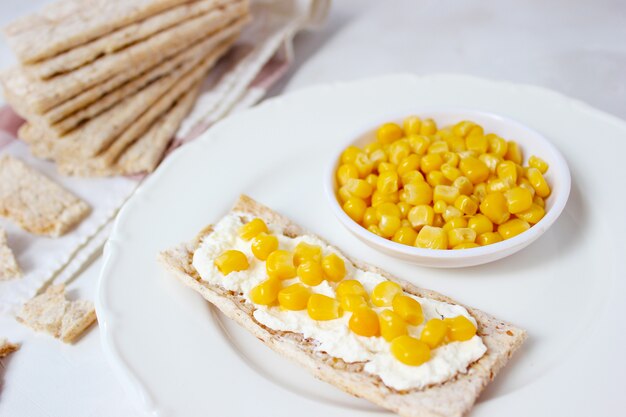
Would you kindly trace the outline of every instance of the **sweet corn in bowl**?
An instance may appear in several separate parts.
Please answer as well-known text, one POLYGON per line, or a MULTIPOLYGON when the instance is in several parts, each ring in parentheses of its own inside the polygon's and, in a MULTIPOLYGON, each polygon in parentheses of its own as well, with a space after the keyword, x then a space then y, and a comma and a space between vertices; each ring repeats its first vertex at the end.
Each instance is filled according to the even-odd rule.
POLYGON ((544 136, 517 122, 491 113, 472 111, 451 110, 420 112, 397 119, 385 120, 345 145, 335 154, 327 176, 326 190, 334 212, 348 229, 371 246, 388 254, 426 266, 443 267, 458 267, 476 265, 499 259, 518 251, 536 239, 554 222, 565 206, 570 190, 570 173, 564 158, 544 136))

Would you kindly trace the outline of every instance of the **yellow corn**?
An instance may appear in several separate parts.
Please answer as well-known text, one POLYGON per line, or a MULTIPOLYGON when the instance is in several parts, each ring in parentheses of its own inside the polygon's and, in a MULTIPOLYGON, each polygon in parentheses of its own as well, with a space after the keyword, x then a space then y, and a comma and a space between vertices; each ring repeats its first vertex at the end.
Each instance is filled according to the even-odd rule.
POLYGON ((435 318, 431 318, 425 325, 420 336, 420 340, 428 345, 432 349, 437 347, 444 342, 445 337, 447 332, 447 325, 443 320, 435 318))
POLYGON ((417 237, 417 233, 413 227, 401 226, 395 233, 392 238, 392 241, 406 245, 413 246, 417 237))
POLYGON ((367 203, 363 199, 355 197, 351 197, 344 203, 343 208, 344 212, 357 223, 361 223, 367 207, 367 203))
POLYGON ((464 176, 468 178, 473 184, 477 184, 485 181, 488 179, 490 172, 488 167, 482 161, 472 156, 470 156, 460 160, 459 167, 464 176))
POLYGON ((341 308, 345 311, 353 312, 359 309, 364 307, 368 307, 367 299, 362 296, 354 294, 347 294, 339 299, 341 308))
POLYGON ((244 240, 249 241, 261 232, 268 233, 268 229, 267 226, 263 220, 259 218, 256 218, 241 226, 238 231, 239 236, 244 240))
POLYGON ((473 196, 477 198, 479 202, 482 202, 485 198, 487 194, 487 188, 485 183, 480 183, 482 184, 478 184, 473 188, 472 195, 473 196))
POLYGON ((341 281, 337 286, 335 290, 338 300, 349 294, 359 295, 363 297, 367 300, 368 296, 366 291, 361 282, 353 279, 341 281))
POLYGON ((397 166, 394 164, 390 162, 381 162, 378 166, 377 170, 378 168, 379 175, 384 172, 390 171, 397 172, 397 166))
MULTIPOLYGON (((459 136, 453 135, 453 136, 449 138, 448 142, 451 150, 456 153, 461 152, 463 152, 467 150, 464 138, 459 136)), ((458 158, 458 153, 457 156, 458 158)))
POLYGON ((415 246, 422 248, 439 249, 447 249, 448 245, 446 232, 440 227, 428 226, 424 226, 419 232, 415 244, 415 246))
POLYGON ((356 156, 354 163, 358 171, 361 178, 364 178, 371 173, 374 167, 374 163, 370 159, 367 154, 362 152, 356 156))
POLYGON ((373 187, 366 181, 362 179, 349 179, 345 186, 351 196, 360 198, 365 199, 371 196, 373 191, 373 187))
POLYGON ((389 194, 398 191, 399 185, 399 177, 397 172, 393 171, 385 171, 380 173, 379 174, 377 185, 377 190, 384 194, 389 194))
POLYGON ((386 194, 377 190, 372 193, 371 199, 371 203, 372 207, 376 207, 381 204, 386 202, 397 203, 399 200, 399 193, 397 192, 386 194))
POLYGON ((416 326, 422 323, 424 318, 422 308, 419 302, 410 296, 402 295, 396 295, 392 301, 393 311, 397 314, 407 323, 416 326))
POLYGON ((399 207, 395 204, 391 202, 385 202, 378 205, 375 209, 376 213, 377 221, 380 221, 383 215, 387 215, 397 217, 401 217, 401 211, 399 207))
POLYGON ((486 153, 488 149, 488 141, 486 137, 482 135, 479 131, 473 131, 465 138, 466 148, 475 152, 480 155, 486 153))
POLYGON ((447 336, 450 341, 466 341, 472 338, 476 334, 477 328, 467 317, 461 315, 453 318, 449 318, 443 319, 447 326, 447 336))
POLYGON ((507 205, 507 201, 502 193, 491 193, 486 195, 480 206, 481 213, 488 217, 495 224, 499 225, 507 221, 510 216, 507 205))
POLYGON ((375 190, 377 186, 378 176, 379 175, 374 174, 370 174, 366 176, 365 181, 372 186, 373 190, 375 190))
POLYGON ((350 146, 345 149, 341 155, 341 163, 344 164, 352 164, 355 162, 357 155, 358 155, 364 152, 356 146, 350 146))
POLYGON ((439 201, 435 201, 432 207, 433 207, 433 209, 434 213, 443 214, 445 211, 447 207, 447 204, 442 200, 437 200, 439 201))
POLYGON ((528 190, 534 198, 536 192, 530 182, 527 178, 522 177, 518 179, 519 188, 520 187, 521 187, 528 190))
POLYGON ((403 364, 411 366, 418 366, 426 362, 430 359, 430 349, 427 344, 408 335, 403 335, 395 338, 391 343, 390 347, 392 355, 403 364))
POLYGON ((490 174, 495 174, 499 163, 503 161, 502 160, 501 158, 494 154, 488 153, 484 153, 480 155, 479 156, 479 160, 481 161, 489 168, 490 174))
POLYGON ((416 183, 425 182, 424 176, 421 172, 417 170, 407 172, 401 176, 401 181, 404 186, 411 183, 416 183))
POLYGON ((369 154, 369 159, 372 164, 372 166, 380 171, 380 165, 383 163, 387 163, 388 161, 388 156, 384 149, 378 149, 369 154))
POLYGON ((251 250, 254 256, 261 261, 265 261, 272 252, 278 249, 278 239, 274 236, 269 234, 263 233, 259 233, 256 237, 252 239, 251 250))
POLYGON ((443 174, 441 171, 436 170, 428 173, 426 179, 427 183, 433 187, 437 186, 438 185, 450 185, 451 183, 443 174))
POLYGON ((529 229, 530 227, 529 223, 519 218, 515 218, 503 223, 498 226, 498 232, 505 240, 511 238, 520 234, 529 229))
POLYGON ((292 278, 296 276, 296 269, 293 260, 293 254, 285 250, 276 250, 268 256, 266 263, 266 271, 269 277, 283 280, 292 278))
POLYGON ((395 141, 401 138, 404 134, 401 127, 394 123, 386 123, 381 126, 377 129, 376 135, 378 142, 384 145, 390 144, 395 141))
POLYGON ((521 165, 523 160, 522 152, 518 144, 517 143, 513 141, 509 141, 507 147, 507 152, 505 155, 505 159, 512 161, 517 165, 521 165))
POLYGON ((536 195, 535 195, 533 199, 533 203, 540 206, 540 207, 545 208, 545 203, 544 199, 536 195))
POLYGON ((359 173, 356 167, 352 164, 342 164, 337 170, 337 180, 340 186, 345 185, 349 179, 359 179, 359 173))
POLYGON ((457 154, 455 150, 454 152, 450 151, 451 152, 446 152, 442 154, 443 159, 445 164, 446 164, 452 167, 458 167, 459 161, 460 163, 460 158, 458 154, 457 154))
POLYGON ((407 325, 405 321, 398 314, 391 310, 385 308, 378 317, 379 321, 380 334, 386 341, 390 342, 396 338, 403 335, 407 335, 407 325))
POLYGON ((448 204, 454 204, 455 200, 460 196, 459 190, 456 187, 443 185, 438 185, 434 187, 433 196, 434 201, 442 200, 448 204))
POLYGON ((542 159, 534 155, 529 158, 528 163, 530 167, 537 168, 542 174, 546 173, 549 167, 548 163, 542 159))
POLYGON ((517 217, 531 224, 535 224, 543 218, 545 214, 545 209, 541 206, 537 204, 533 203, 528 210, 516 213, 517 217))
POLYGON ((321 262, 322 254, 320 246, 306 243, 307 242, 299 242, 296 246, 294 250, 293 260, 295 267, 306 261, 310 260, 318 263, 321 262))
POLYGON ((427 225, 429 226, 433 224, 434 218, 434 209, 429 205, 423 204, 421 205, 415 206, 410 210, 407 218, 413 228, 418 229, 422 227, 427 225))
POLYGON ((465 218, 461 217, 454 217, 447 222, 443 225, 443 229, 447 232, 452 229, 459 228, 463 228, 467 227, 467 221, 465 218))
POLYGON ((372 142, 364 146, 363 150, 367 153, 365 154, 371 155, 374 151, 382 149, 382 145, 378 142, 372 142))
POLYGON ((464 242, 466 243, 462 243, 451 248, 454 250, 467 249, 478 247, 481 246, 476 243, 472 242, 464 242))
POLYGON ((397 206, 400 214, 399 218, 403 219, 407 218, 409 212, 413 206, 408 203, 402 201, 397 204, 397 206))
POLYGON ((421 135, 411 135, 408 139, 413 151, 414 152, 419 155, 425 155, 430 145, 431 141, 427 136, 421 135))
POLYGON ((374 310, 364 307, 353 312, 348 322, 348 326, 351 331, 360 336, 368 337, 372 337, 380 335, 380 325, 378 315, 374 310))
POLYGON ((428 150, 428 154, 443 153, 448 152, 449 150, 448 143, 443 141, 436 141, 432 143, 431 144, 428 150))
POLYGON ((323 270, 319 262, 311 260, 306 260, 300 264, 297 268, 297 275, 302 283, 311 286, 317 286, 323 281, 324 277, 323 270))
POLYGON ((502 158, 507 153, 508 145, 507 141, 500 137, 494 134, 488 134, 487 139, 489 143, 489 152, 494 154, 502 158))
POLYGON ((452 185, 459 190, 459 193, 463 195, 467 195, 469 196, 473 191, 474 187, 472 183, 468 178, 464 176, 459 176, 461 177, 456 178, 453 183, 452 185))
POLYGON ((433 191, 430 185, 424 181, 420 183, 412 183, 405 185, 401 193, 402 195, 401 200, 412 205, 417 206, 415 205, 430 204, 433 197, 433 191))
POLYGON ((517 171, 516 164, 511 161, 504 161, 499 163, 496 169, 497 174, 498 178, 508 182, 511 186, 517 183, 517 171))
POLYGON ((434 120, 429 118, 428 119, 424 119, 421 124, 420 130, 420 134, 423 135, 433 135, 435 134, 437 130, 437 126, 434 120))
POLYGON ((493 223, 485 215, 481 214, 477 214, 470 218, 468 222, 468 227, 476 232, 477 235, 480 235, 484 233, 493 232, 493 223))
POLYGON ((438 152, 433 154, 429 154, 425 155, 421 158, 420 165, 421 171, 426 174, 432 171, 438 170, 444 162, 442 156, 438 152))
POLYGON ((415 135, 420 133, 421 124, 421 120, 419 117, 415 116, 410 116, 406 118, 405 118, 403 122, 403 128, 404 132, 407 136, 410 135, 415 135))
POLYGON ((298 283, 287 286, 278 292, 278 302, 281 307, 287 310, 297 311, 306 309, 311 292, 308 288, 298 283))
POLYGON ((342 280, 346 273, 345 263, 337 254, 332 253, 322 258, 322 267, 325 277, 330 281, 338 282, 342 280))
POLYGON ((476 241, 479 245, 483 246, 496 243, 501 241, 503 240, 501 235, 497 232, 487 232, 481 234, 477 236, 476 241))
POLYGON ((400 161, 398 165, 397 172, 400 177, 409 172, 415 171, 419 168, 421 159, 420 155, 415 154, 411 154, 406 157, 400 161))
POLYGON ((307 311, 310 317, 314 320, 323 321, 336 319, 342 316, 342 310, 340 304, 336 299, 320 294, 314 293, 309 297, 307 305, 307 311))
POLYGON ((269 278, 258 285, 254 287, 250 290, 250 298, 253 303, 263 305, 271 305, 277 300, 278 294, 281 288, 281 281, 273 278, 269 278))
POLYGON ((402 289, 400 285, 394 282, 390 281, 383 281, 375 286, 372 292, 370 297, 373 304, 378 307, 386 307, 391 305, 393 300, 397 295, 402 294, 402 289))
POLYGON ((402 141, 396 141, 390 145, 389 150, 389 161, 394 164, 399 165, 401 161, 410 155, 411 151, 410 146, 408 142, 402 141))
POLYGON ((524 188, 520 187, 515 187, 505 192, 504 195, 507 201, 508 211, 513 214, 529 210, 532 204, 533 196, 530 191, 524 188))
POLYGON ((488 180, 486 188, 487 193, 501 192, 503 193, 511 189, 511 183, 507 180, 499 178, 493 178, 488 180))
POLYGON ((248 260, 246 256, 243 252, 236 250, 227 250, 220 255, 214 260, 214 264, 223 275, 227 275, 234 272, 245 270, 249 268, 249 264, 248 260))
POLYGON ((550 188, 542 174, 539 169, 530 167, 527 171, 527 177, 529 181, 539 197, 545 198, 549 196, 551 192, 550 188))
POLYGON ((459 122, 453 126, 453 133, 457 136, 464 138, 469 134, 471 130, 476 124, 471 121, 465 120, 459 122))
POLYGON ((379 222, 379 228, 383 237, 390 238, 398 231, 401 225, 401 221, 400 217, 391 215, 382 215, 379 222))
POLYGON ((455 218, 459 218, 463 216, 463 214, 460 210, 453 206, 447 206, 446 209, 443 214, 442 214, 445 221, 448 222, 452 219, 455 218))
MULTIPOLYGON (((473 216, 477 212, 478 208, 478 204, 473 200, 469 197, 465 195, 458 195, 454 201, 454 206, 466 215, 473 216)), ((455 188, 458 191, 459 190, 455 188)))
POLYGON ((473 229, 467 228, 456 228, 452 229, 447 232, 448 236, 448 247, 454 247, 461 244, 466 243, 473 243, 476 238, 476 233, 473 229))

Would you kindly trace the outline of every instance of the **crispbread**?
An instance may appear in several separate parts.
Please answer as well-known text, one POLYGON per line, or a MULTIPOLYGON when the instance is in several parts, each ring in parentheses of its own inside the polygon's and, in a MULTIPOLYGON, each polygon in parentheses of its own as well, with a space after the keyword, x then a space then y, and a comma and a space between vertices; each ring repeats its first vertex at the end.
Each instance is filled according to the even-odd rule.
POLYGON ((10 247, 8 246, 6 233, 4 229, 0 226, 0 281, 7 280, 20 277, 22 274, 21 270, 10 247))
POLYGON ((191 0, 110 0, 106 1, 96 0, 64 0, 52 3, 36 13, 18 19, 4 28, 4 33, 7 43, 21 62, 33 62, 51 56, 75 46, 80 45, 116 29, 145 18, 177 5, 191 0))
POLYGON ((45 332, 67 343, 71 343, 87 329, 96 319, 95 309, 92 302, 86 300, 70 301, 66 299, 64 284, 47 287, 45 292, 26 302, 18 313, 16 317, 19 322, 37 331, 45 332))
POLYGON ((20 348, 19 344, 10 343, 6 338, 0 338, 0 358, 3 358, 16 351, 20 348))
MULTIPOLYGON (((363 371, 363 364, 357 363, 350 364, 313 349, 313 341, 303 340, 301 335, 289 332, 275 331, 257 323, 252 315, 254 308, 239 295, 201 280, 192 263, 193 253, 204 237, 213 231, 209 225, 192 241, 161 253, 159 261, 181 281, 198 292, 227 316, 237 322, 274 350, 304 367, 316 377, 358 397, 363 398, 406 417, 426 417, 461 416, 468 412, 483 389, 506 363, 514 351, 522 344, 526 335, 524 331, 473 308, 465 307, 478 323, 478 332, 488 349, 484 356, 470 366, 466 374, 460 374, 452 380, 420 390, 397 391, 384 385, 379 378, 363 371)), ((284 234, 294 237, 306 232, 286 218, 246 196, 241 196, 232 211, 246 213, 282 227, 284 234)), ((450 298, 429 290, 421 289, 407 282, 400 280, 377 268, 357 261, 350 260, 357 268, 378 273, 400 284, 404 290, 418 296, 461 305, 450 298)))
POLYGON ((64 111, 71 111, 72 106, 67 102, 42 115, 33 115, 29 118, 30 122, 42 126, 59 136, 75 128, 81 123, 100 114, 123 99, 140 90, 152 81, 169 73, 184 63, 198 61, 205 56, 222 41, 237 32, 237 27, 229 27, 215 34, 210 35, 191 47, 184 50, 175 56, 155 66, 144 73, 113 90, 91 103, 69 115, 63 115, 64 111))
POLYGON ((89 214, 90 209, 87 204, 62 187, 16 158, 6 154, 0 157, 0 215, 8 218, 16 223, 29 232, 36 234, 57 237, 65 233, 76 225, 89 214))
POLYGON ((232 22, 247 16, 248 6, 246 0, 242 0, 230 5, 218 8, 200 16, 188 20, 117 52, 110 54, 66 74, 63 74, 48 80, 33 80, 17 67, 8 70, 0 75, 6 99, 18 113, 27 118, 29 114, 45 112, 93 86, 108 87, 106 91, 98 88, 98 92, 102 95, 140 74, 158 63, 172 56, 210 34, 229 26, 232 22), (108 84, 103 82, 115 77, 115 82, 108 84))
POLYGON ((73 70, 94 60, 106 54, 110 54, 136 42, 143 40, 152 35, 182 22, 188 19, 193 18, 205 13, 218 6, 225 4, 231 0, 199 0, 194 2, 180 5, 167 10, 161 13, 151 16, 144 20, 122 27, 115 31, 40 62, 24 66, 23 68, 31 77, 39 79, 47 79, 53 76, 73 70))

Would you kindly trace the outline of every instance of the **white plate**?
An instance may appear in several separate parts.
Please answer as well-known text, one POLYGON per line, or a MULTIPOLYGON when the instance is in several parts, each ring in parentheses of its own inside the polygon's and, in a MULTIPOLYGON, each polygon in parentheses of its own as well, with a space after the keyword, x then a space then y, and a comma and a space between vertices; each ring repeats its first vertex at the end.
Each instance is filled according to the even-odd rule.
POLYGON ((252 110, 227 119, 168 159, 123 208, 105 251, 106 262, 100 281, 97 306, 105 353, 130 394, 144 410, 158 416, 302 416, 377 416, 385 411, 321 383, 277 355, 212 309, 203 299, 160 270, 155 261, 156 252, 191 238, 205 225, 219 219, 242 191, 274 208, 344 249, 349 255, 361 258, 425 287, 438 290, 527 329, 530 339, 478 401, 473 416, 569 416, 616 415, 621 407, 626 371, 626 275, 623 261, 626 236, 623 159, 626 154, 626 124, 561 95, 535 87, 506 84, 462 76, 435 76, 420 78, 404 74, 341 84, 317 86, 267 102, 252 110), (458 106, 500 113, 524 123, 547 136, 564 153, 572 172, 572 193, 564 212, 554 226, 533 245, 510 257, 484 266, 453 270, 435 270, 404 263, 376 252, 344 229, 334 217, 323 194, 323 170, 337 143, 365 120, 397 116, 425 106, 458 106))

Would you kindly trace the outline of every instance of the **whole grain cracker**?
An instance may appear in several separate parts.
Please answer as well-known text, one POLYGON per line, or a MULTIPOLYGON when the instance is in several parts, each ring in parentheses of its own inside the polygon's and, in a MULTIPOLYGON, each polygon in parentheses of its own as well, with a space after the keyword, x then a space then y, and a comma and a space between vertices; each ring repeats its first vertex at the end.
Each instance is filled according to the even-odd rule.
POLYGON ((89 206, 84 202, 65 189, 42 174, 31 168, 19 159, 6 154, 0 157, 0 215, 8 218, 29 232, 36 234, 57 237, 64 234, 83 220, 90 212, 89 206))
MULTIPOLYGON (((354 396, 365 399, 405 417, 461 417, 469 411, 485 386, 490 382, 527 337, 525 331, 476 309, 464 306, 477 321, 479 334, 487 348, 487 352, 469 367, 467 371, 445 382, 422 389, 399 391, 386 386, 379 377, 365 372, 362 363, 348 363, 322 352, 316 351, 314 341, 303 339, 301 334, 271 330, 255 321, 253 316, 254 308, 241 296, 225 289, 202 281, 192 264, 193 253, 204 237, 212 233, 212 227, 208 226, 192 241, 161 253, 158 258, 162 265, 186 285, 198 292, 228 317, 234 320, 279 354, 301 365, 316 377, 354 396)), ((242 196, 232 210, 260 218, 283 228, 283 233, 291 237, 308 233, 286 218, 246 196, 242 196)), ((418 296, 459 305, 463 305, 437 292, 419 288, 411 283, 400 280, 377 268, 348 258, 356 268, 381 274, 386 278, 400 284, 404 291, 418 296)))
POLYGON ((67 300, 65 294, 65 286, 62 284, 48 287, 45 292, 26 302, 19 311, 16 317, 19 322, 37 331, 47 333, 67 343, 71 343, 96 321, 96 315, 93 303, 85 300, 71 301, 67 300))
POLYGON ((218 6, 226 4, 231 0, 200 0, 177 6, 138 22, 122 27, 115 31, 37 63, 23 66, 23 68, 31 77, 39 79, 47 79, 59 74, 68 72, 97 59, 104 55, 115 52, 129 45, 143 40, 156 33, 169 28, 186 20, 203 14, 218 6))
POLYGON ((12 251, 8 245, 6 233, 4 229, 0 226, 0 281, 12 279, 17 278, 22 276, 22 272, 12 251))
POLYGON ((0 338, 0 358, 3 358, 16 351, 20 349, 20 344, 15 344, 10 342, 5 338, 0 338))
POLYGON ((34 62, 52 56, 76 46, 80 45, 119 28, 163 11, 171 7, 188 2, 190 0, 106 0, 63 0, 49 4, 38 12, 20 18, 5 27, 3 31, 7 43, 17 56, 20 62, 34 62))
POLYGON ((106 84, 109 90, 96 89, 101 95, 142 73, 151 67, 186 48, 208 35, 229 26, 232 22, 247 15, 248 6, 246 0, 242 0, 236 3, 213 10, 203 15, 188 20, 117 52, 103 57, 75 70, 44 81, 30 78, 18 67, 11 68, 0 75, 5 97, 15 111, 26 118, 31 114, 41 114, 83 92, 87 89, 115 77, 115 82, 106 84))

